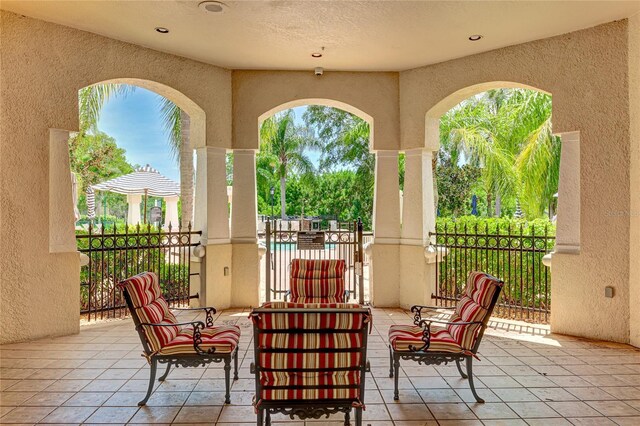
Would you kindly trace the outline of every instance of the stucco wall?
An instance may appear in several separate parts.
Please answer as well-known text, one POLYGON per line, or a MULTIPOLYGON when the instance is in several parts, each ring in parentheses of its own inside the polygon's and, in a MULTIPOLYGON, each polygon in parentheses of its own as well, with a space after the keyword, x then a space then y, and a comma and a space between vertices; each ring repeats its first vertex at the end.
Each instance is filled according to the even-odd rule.
MULTIPOLYGON (((537 88, 553 94, 554 132, 580 131, 581 157, 580 161, 581 195, 581 251, 579 255, 554 255, 552 270, 552 329, 557 332, 626 342, 629 338, 629 198, 629 121, 627 76, 628 72, 628 22, 624 20, 565 35, 506 48, 400 73, 401 144, 404 149, 425 145, 430 136, 425 134, 425 117, 432 108, 452 94, 465 88, 490 82, 498 82, 497 86, 518 84, 537 88), (604 299, 604 286, 614 286, 616 294, 613 299, 604 299)), ((487 88, 479 85, 477 91, 487 88)))
POLYGON ((629 19, 629 102, 631 139, 630 150, 630 236, 630 273, 629 277, 630 287, 629 297, 630 315, 630 343, 640 348, 640 13, 636 15, 629 19))
POLYGON ((2 11, 0 15, 0 31, 2 35, 0 82, 0 97, 2 104, 0 111, 0 185, 1 189, 0 216, 2 220, 0 235, 2 254, 0 258, 0 343, 70 333, 78 330, 79 259, 77 253, 49 254, 49 197, 48 178, 49 128, 76 130, 78 125, 78 106, 77 93, 80 88, 102 81, 127 78, 149 80, 157 83, 153 87, 172 87, 168 94, 180 103, 187 97, 206 113, 206 138, 209 145, 231 147, 231 71, 147 49, 84 32, 2 11))
POLYGON ((321 76, 316 76, 310 71, 299 72, 281 71, 233 71, 233 133, 234 149, 258 149, 258 124, 260 117, 270 112, 277 112, 278 108, 284 104, 288 107, 304 104, 323 104, 345 109, 357 114, 373 123, 373 149, 399 149, 400 126, 398 100, 398 74, 389 72, 373 73, 359 72, 337 72, 327 71, 321 76), (310 100, 301 103, 295 102, 300 100, 310 100))

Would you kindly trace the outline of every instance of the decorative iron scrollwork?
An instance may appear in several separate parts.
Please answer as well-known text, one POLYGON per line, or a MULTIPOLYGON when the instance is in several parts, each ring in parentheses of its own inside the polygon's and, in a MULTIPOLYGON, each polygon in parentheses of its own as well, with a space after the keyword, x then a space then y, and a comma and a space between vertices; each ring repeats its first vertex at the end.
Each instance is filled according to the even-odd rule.
POLYGON ((212 347, 206 350, 207 351, 201 349, 200 346, 202 342, 201 330, 205 328, 204 322, 198 321, 193 323, 193 344, 195 352, 201 355, 212 355, 215 351, 215 347, 212 347))
POLYGON ((444 363, 446 365, 450 362, 454 362, 461 357, 459 354, 448 354, 435 352, 425 353, 402 353, 398 353, 402 360, 411 360, 416 362, 420 365, 440 365, 444 363))
POLYGON ((331 414, 340 413, 348 414, 351 410, 351 405, 347 406, 330 407, 316 406, 309 404, 309 405, 290 408, 280 407, 265 407, 266 411, 270 414, 282 413, 282 414, 287 415, 293 420, 296 416, 301 420, 312 419, 319 419, 324 416, 328 419, 331 414))
POLYGON ((420 347, 416 347, 412 345, 409 345, 409 350, 413 352, 417 352, 424 351, 429 348, 430 344, 430 340, 431 334, 430 327, 431 321, 427 320, 420 320, 418 324, 419 327, 423 328, 421 340, 425 343, 420 347))

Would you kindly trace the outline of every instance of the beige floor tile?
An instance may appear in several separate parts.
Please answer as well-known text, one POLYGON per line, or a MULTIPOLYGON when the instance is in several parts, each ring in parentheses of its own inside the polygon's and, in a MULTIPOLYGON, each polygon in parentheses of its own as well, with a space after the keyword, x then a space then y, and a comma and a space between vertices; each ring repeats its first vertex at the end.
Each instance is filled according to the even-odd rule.
POLYGON ((181 408, 181 409, 174 421, 178 423, 209 423, 216 422, 223 408, 219 406, 186 406, 181 408))
POLYGON ((56 408, 53 407, 17 407, 1 418, 0 423, 6 424, 15 423, 36 423, 44 418, 56 408))
POLYGON ((138 410, 138 407, 100 407, 87 419, 85 423, 108 424, 122 424, 126 423, 135 415, 138 410))
POLYGON ((546 404, 542 402, 515 402, 513 403, 508 403, 509 407, 514 411, 522 418, 545 418, 560 417, 560 415, 552 409, 546 404))
POLYGON ((518 418, 517 414, 509 408, 507 404, 503 403, 485 403, 483 404, 478 403, 474 404, 469 404, 471 409, 479 419, 483 420, 498 419, 509 419, 518 418))
POLYGON ((532 392, 525 388, 491 388, 494 393, 504 402, 520 402, 535 401, 539 401, 539 398, 535 396, 532 392))
POLYGON ((597 417, 601 416, 601 414, 583 402, 579 401, 565 401, 561 402, 547 402, 548 405, 557 412, 564 417, 597 417))
POLYGON ((73 397, 68 400, 62 405, 67 406, 100 406, 105 402, 112 396, 112 392, 77 392, 73 397))
POLYGON ((148 424, 171 423, 178 413, 181 407, 154 407, 144 406, 139 409, 130 422, 134 424, 139 423, 148 424))
POLYGON ((14 406, 21 405, 23 402, 36 395, 36 392, 2 392, 0 395, 0 406, 14 406))
POLYGON ((45 423, 54 423, 58 424, 62 423, 67 424, 76 424, 84 422, 92 413, 96 411, 98 407, 58 407, 40 422, 45 423))
POLYGON ((617 416, 640 416, 640 412, 629 405, 622 401, 588 401, 587 404, 588 404, 603 415, 608 417, 617 416))
POLYGON ((24 406, 54 406, 54 407, 62 405, 68 400, 76 394, 69 392, 41 392, 30 398, 21 404, 24 406))
POLYGON ((426 420, 433 419, 431 413, 425 404, 404 403, 402 404, 388 404, 387 406, 391 419, 404 421, 405 420, 426 420))
POLYGON ((438 420, 463 420, 476 419, 476 417, 472 410, 464 403, 428 403, 427 405, 434 417, 438 420))

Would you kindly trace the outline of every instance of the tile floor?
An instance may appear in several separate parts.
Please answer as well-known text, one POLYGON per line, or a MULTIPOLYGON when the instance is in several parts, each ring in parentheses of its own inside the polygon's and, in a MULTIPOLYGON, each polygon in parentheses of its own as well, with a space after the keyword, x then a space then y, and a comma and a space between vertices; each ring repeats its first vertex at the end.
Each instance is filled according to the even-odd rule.
MULTIPOLYGON (((390 324, 411 322, 407 311, 374 309, 374 323, 368 353, 372 371, 367 380, 365 425, 377 426, 390 425, 640 425, 640 350, 624 345, 552 335, 543 327, 495 320, 481 346, 481 362, 476 363, 477 387, 487 403, 475 404, 466 382, 459 377, 455 366, 422 366, 403 360, 400 381, 401 401, 393 402, 392 380, 388 376, 387 328, 390 324)), ((218 315, 216 323, 237 323, 242 329, 240 379, 232 385, 232 405, 223 406, 223 371, 218 363, 205 368, 173 369, 166 382, 159 384, 146 407, 138 408, 135 403, 142 398, 147 385, 148 371, 137 335, 129 319, 83 326, 79 335, 0 346, 0 424, 38 424, 42 423, 75 424, 255 424, 255 415, 251 403, 254 385, 248 366, 252 360, 250 323, 246 311, 228 310, 218 315)), ((305 424, 282 416, 273 416, 274 423, 305 424)), ((342 424, 338 416, 308 424, 342 424)))

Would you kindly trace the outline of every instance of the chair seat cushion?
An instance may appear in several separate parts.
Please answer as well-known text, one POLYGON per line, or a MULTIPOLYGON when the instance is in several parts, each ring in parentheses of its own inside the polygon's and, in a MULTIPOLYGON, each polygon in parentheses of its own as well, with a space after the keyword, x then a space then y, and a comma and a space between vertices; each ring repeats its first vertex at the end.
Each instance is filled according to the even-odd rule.
MULTIPOLYGON (((201 350, 206 351, 211 348, 215 348, 215 353, 222 354, 230 353, 237 347, 240 335, 240 328, 234 325, 230 326, 217 326, 204 328, 201 332, 202 342, 199 346, 201 350)), ((179 333, 158 352, 159 355, 196 354, 193 344, 193 327, 186 327, 181 329, 179 333)))
MULTIPOLYGON (((421 327, 410 325, 392 325, 389 329, 389 341, 394 351, 411 352, 409 348, 411 346, 418 348, 422 347, 426 343, 422 340, 423 330, 421 327)), ((427 352, 465 353, 464 349, 459 345, 446 329, 437 329, 433 328, 430 337, 430 344, 426 351, 427 352)))
POLYGON ((342 399, 359 400, 360 371, 336 371, 328 373, 302 372, 279 372, 269 371, 260 373, 260 380, 263 387, 260 397, 263 400, 289 400, 342 399), (294 386, 305 386, 310 387, 305 389, 295 389, 294 386), (289 388, 273 389, 280 386, 289 388), (353 387, 340 387, 349 385, 353 387))
POLYGON ((307 297, 302 296, 298 297, 291 297, 290 299, 291 303, 310 304, 329 304, 344 303, 344 298, 328 297, 307 297))

